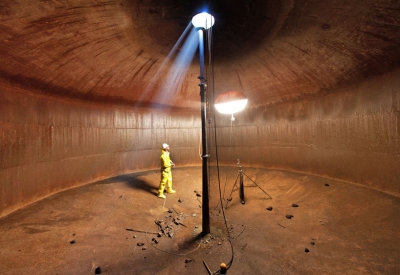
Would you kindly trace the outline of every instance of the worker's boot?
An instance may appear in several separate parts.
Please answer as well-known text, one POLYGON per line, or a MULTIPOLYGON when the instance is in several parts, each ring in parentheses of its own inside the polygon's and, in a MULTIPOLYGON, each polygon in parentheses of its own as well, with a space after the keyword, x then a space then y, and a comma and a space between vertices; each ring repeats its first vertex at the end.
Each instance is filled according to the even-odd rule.
POLYGON ((157 197, 160 198, 164 199, 167 197, 165 195, 161 193, 162 194, 158 194, 157 197))

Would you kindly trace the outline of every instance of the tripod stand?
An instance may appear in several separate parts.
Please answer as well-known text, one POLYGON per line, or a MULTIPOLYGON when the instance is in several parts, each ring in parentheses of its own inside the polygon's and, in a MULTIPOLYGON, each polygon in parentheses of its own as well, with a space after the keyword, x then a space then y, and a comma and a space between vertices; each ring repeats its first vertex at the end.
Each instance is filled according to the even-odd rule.
POLYGON ((237 183, 239 178, 239 184, 240 182, 239 189, 239 194, 240 200, 242 204, 245 204, 244 192, 243 175, 244 175, 251 181, 264 193, 271 199, 273 198, 265 191, 254 181, 246 174, 244 173, 240 164, 240 159, 237 159, 237 164, 239 169, 234 186, 233 186, 228 200, 226 206, 227 207, 228 202, 232 200, 232 194, 237 183))

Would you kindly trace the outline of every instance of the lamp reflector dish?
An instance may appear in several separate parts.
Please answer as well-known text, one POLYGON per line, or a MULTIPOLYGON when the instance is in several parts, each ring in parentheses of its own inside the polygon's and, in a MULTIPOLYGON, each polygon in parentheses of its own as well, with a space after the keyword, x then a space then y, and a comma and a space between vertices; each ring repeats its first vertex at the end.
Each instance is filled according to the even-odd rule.
POLYGON ((218 96, 214 104, 217 111, 223 114, 233 114, 239 112, 243 110, 247 104, 248 100, 245 95, 241 92, 237 91, 229 91, 223 93, 218 96))

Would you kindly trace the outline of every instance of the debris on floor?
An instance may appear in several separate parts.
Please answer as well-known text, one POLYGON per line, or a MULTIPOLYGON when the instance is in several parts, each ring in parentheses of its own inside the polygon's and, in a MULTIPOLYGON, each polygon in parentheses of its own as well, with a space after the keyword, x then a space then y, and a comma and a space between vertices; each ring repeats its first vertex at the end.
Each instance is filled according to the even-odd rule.
MULTIPOLYGON (((156 220, 155 223, 158 227, 159 232, 158 233, 158 237, 166 236, 171 238, 175 235, 175 230, 174 225, 181 225, 187 227, 186 225, 181 222, 189 216, 185 213, 181 213, 176 216, 171 215, 167 216, 166 217, 166 221, 162 220, 156 220)), ((167 212, 171 213, 173 211, 177 212, 172 208, 167 212)))
MULTIPOLYGON (((263 270, 270 274, 289 273, 294 261, 297 268, 309 274, 320 274, 327 270, 340 274, 359 268, 374 270, 378 265, 384 274, 395 274, 396 266, 389 266, 397 259, 394 255, 398 242, 393 230, 399 228, 398 209, 398 200, 388 200, 388 195, 344 184, 334 184, 335 196, 326 196, 325 181, 316 180, 306 184, 296 193, 287 193, 293 186, 292 181, 284 177, 275 186, 271 183, 276 200, 263 200, 257 189, 245 187, 249 201, 245 210, 235 194, 235 203, 227 209, 215 207, 225 205, 226 201, 220 202, 217 197, 212 197, 210 211, 211 232, 215 239, 207 239, 207 244, 202 243, 202 216, 197 197, 193 190, 200 187, 186 188, 182 196, 169 197, 164 204, 146 190, 134 190, 128 184, 100 185, 104 197, 101 204, 96 204, 100 200, 97 188, 87 194, 78 205, 87 206, 87 211, 97 211, 83 219, 74 219, 86 213, 80 207, 66 216, 65 208, 67 200, 54 200, 58 205, 36 210, 20 216, 21 222, 14 222, 14 214, 1 222, 0 227, 6 233, 0 241, 2 245, 10 244, 11 249, 1 250, 7 253, 0 253, 0 262, 4 263, 8 256, 18 255, 17 259, 9 258, 22 265, 20 269, 29 270, 28 265, 38 267, 43 275, 53 274, 61 264, 68 267, 70 274, 79 274, 86 270, 86 274, 95 274, 95 268, 102 265, 102 274, 143 274, 147 272, 170 274, 208 274, 201 261, 205 260, 214 272, 222 260, 229 261, 231 254, 231 241, 234 249, 233 269, 228 269, 228 274, 242 274, 257 265, 257 270, 263 270), (115 213, 115 202, 108 200, 110 194, 115 194, 115 188, 119 192, 123 187, 128 198, 115 213), (52 245, 40 252, 43 261, 35 261, 34 254, 43 240, 50 241, 54 236, 57 245, 62 239, 63 246, 52 245), (52 231, 28 235, 16 225, 35 226, 52 231), (154 223, 155 219, 164 221, 163 228, 168 225, 174 228, 172 238, 166 234, 154 223), (44 261, 57 251, 68 251, 73 248, 68 258, 53 257, 54 261, 44 261), (382 212, 387 219, 381 219, 379 224, 371 223, 382 212), (259 248, 273 256, 266 261, 259 248), (296 214, 296 219, 288 221, 285 214, 296 214), (349 227, 356 228, 363 234, 346 231, 349 227), (386 234, 373 235, 373 239, 364 237, 378 231, 386 234), (354 249, 354 241, 365 249, 354 249), (64 220, 66 227, 53 226, 56 222, 64 225, 64 220), (6 240, 11 233, 15 236, 6 242, 1 241, 6 240), (134 197, 132 191, 140 192, 140 196, 134 197), (222 209, 224 209, 227 221, 223 220, 222 209), (299 261, 300 257, 311 258, 306 261, 299 261), (184 204, 176 202, 179 197, 183 199, 184 204), (348 257, 354 257, 355 261, 348 261, 348 257), (295 201, 299 208, 292 208, 295 201), (33 216, 42 211, 42 216, 33 216), (137 247, 138 241, 145 244, 137 247), (148 230, 157 233, 152 236, 148 230), (320 227, 326 223, 328 228, 320 227), (334 265, 335 261, 343 264, 334 265), (178 257, 173 254, 183 254, 178 257), (76 243, 70 244, 73 239, 76 243)), ((17 274, 16 267, 9 266, 5 273, 17 274)), ((82 191, 71 189, 77 197, 82 195, 82 191)))

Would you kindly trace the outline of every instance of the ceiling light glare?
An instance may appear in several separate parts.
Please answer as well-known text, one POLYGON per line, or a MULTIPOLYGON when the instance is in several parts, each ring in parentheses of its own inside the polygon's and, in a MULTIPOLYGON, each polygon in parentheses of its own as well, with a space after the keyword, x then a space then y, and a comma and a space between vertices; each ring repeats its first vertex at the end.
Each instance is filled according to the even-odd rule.
POLYGON ((196 15, 192 18, 192 23, 195 28, 202 28, 207 29, 211 28, 214 24, 215 21, 213 16, 205 12, 203 12, 196 15))

